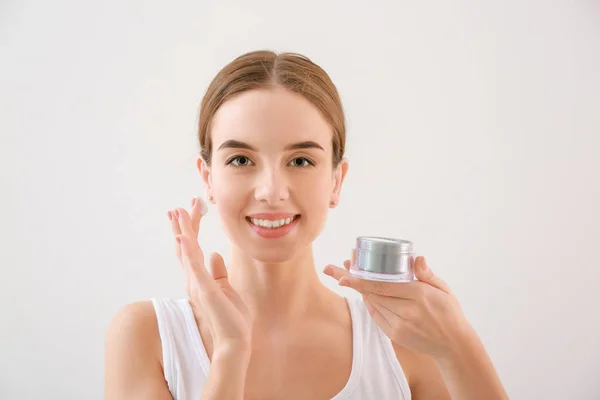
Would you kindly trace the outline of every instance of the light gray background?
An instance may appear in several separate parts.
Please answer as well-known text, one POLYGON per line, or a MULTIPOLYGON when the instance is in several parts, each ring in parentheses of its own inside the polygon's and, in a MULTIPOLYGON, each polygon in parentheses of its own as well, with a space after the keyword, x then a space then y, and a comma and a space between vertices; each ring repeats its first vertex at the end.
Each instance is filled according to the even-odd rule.
MULTIPOLYGON (((484 342, 512 399, 600 399, 599 293, 600 183, 600 5, 593 1, 283 2, 279 1, 221 2, 102 1, 37 1, 3 1, 0 7, 0 175, 1 179, 0 390, 1 399, 102 399, 104 334, 111 317, 123 304, 156 296, 183 296, 183 276, 175 256, 166 213, 169 208, 188 206, 191 196, 204 194, 194 164, 197 149, 195 126, 199 102, 210 80, 221 67, 245 51, 264 48, 303 53, 325 68, 339 88, 347 112, 350 170, 340 203, 314 248, 319 267, 346 259, 356 235, 371 234, 408 238, 455 291, 484 342)), ((206 250, 228 251, 215 214, 208 214, 199 239, 206 250)))

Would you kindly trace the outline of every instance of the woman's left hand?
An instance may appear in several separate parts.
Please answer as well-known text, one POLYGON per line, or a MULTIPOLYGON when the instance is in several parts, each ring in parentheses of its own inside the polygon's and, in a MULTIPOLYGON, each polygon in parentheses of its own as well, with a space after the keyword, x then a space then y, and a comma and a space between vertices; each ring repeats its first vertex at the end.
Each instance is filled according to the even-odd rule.
POLYGON ((418 257, 415 261, 415 272, 418 280, 406 283, 370 281, 351 276, 349 272, 349 261, 344 262, 345 269, 329 264, 323 272, 337 280, 339 285, 349 287, 361 293, 370 314, 382 330, 393 342, 414 352, 425 353, 435 357, 443 357, 449 355, 466 340, 470 339, 475 332, 465 317, 458 301, 446 283, 436 276, 427 265, 423 257, 418 257))

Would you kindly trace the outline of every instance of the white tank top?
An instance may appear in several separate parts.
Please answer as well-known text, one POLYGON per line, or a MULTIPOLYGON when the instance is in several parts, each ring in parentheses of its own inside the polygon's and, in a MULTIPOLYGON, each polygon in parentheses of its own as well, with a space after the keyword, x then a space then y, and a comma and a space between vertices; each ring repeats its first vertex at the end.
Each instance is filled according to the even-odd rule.
MULTIPOLYGON (((363 400, 367 399, 388 400, 411 400, 411 395, 407 380, 401 366, 396 357, 391 341, 383 332, 368 313, 361 297, 356 299, 347 299, 352 319, 353 341, 353 358, 350 376, 345 386, 332 400, 363 400)), ((165 379, 174 400, 195 400, 200 398, 210 369, 210 361, 203 343, 188 299, 172 299, 154 298, 152 300, 157 317, 159 332, 161 340, 165 379)))

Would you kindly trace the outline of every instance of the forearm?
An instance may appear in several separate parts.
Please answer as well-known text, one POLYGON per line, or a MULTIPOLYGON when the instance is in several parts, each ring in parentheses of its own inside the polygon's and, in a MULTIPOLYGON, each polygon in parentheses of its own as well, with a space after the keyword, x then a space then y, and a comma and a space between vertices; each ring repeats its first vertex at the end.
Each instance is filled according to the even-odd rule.
POLYGON ((470 400, 484 399, 489 400, 506 400, 508 397, 490 358, 487 353, 482 342, 475 332, 471 331, 454 349, 435 359, 453 399, 470 400))
POLYGON ((239 353, 218 354, 213 354, 213 359, 211 363, 207 381, 201 396, 201 400, 232 400, 243 399, 244 395, 245 381, 250 357, 248 353, 239 353))

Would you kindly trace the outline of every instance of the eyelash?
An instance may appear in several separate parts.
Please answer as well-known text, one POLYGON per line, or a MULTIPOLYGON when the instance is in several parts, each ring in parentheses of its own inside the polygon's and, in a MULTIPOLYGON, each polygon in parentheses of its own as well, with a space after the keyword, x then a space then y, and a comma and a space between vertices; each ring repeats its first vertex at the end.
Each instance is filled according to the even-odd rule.
MULTIPOLYGON (((231 166, 235 168, 241 168, 245 167, 250 166, 249 164, 245 165, 238 165, 234 164, 235 161, 240 159, 241 158, 245 158, 248 162, 253 163, 250 159, 249 157, 245 156, 238 155, 233 157, 229 159, 226 163, 227 166, 231 166)), ((315 165, 313 161, 306 157, 294 157, 290 163, 294 161, 295 160, 300 159, 304 160, 308 164, 302 166, 294 165, 294 167, 301 168, 311 167, 315 165)))

